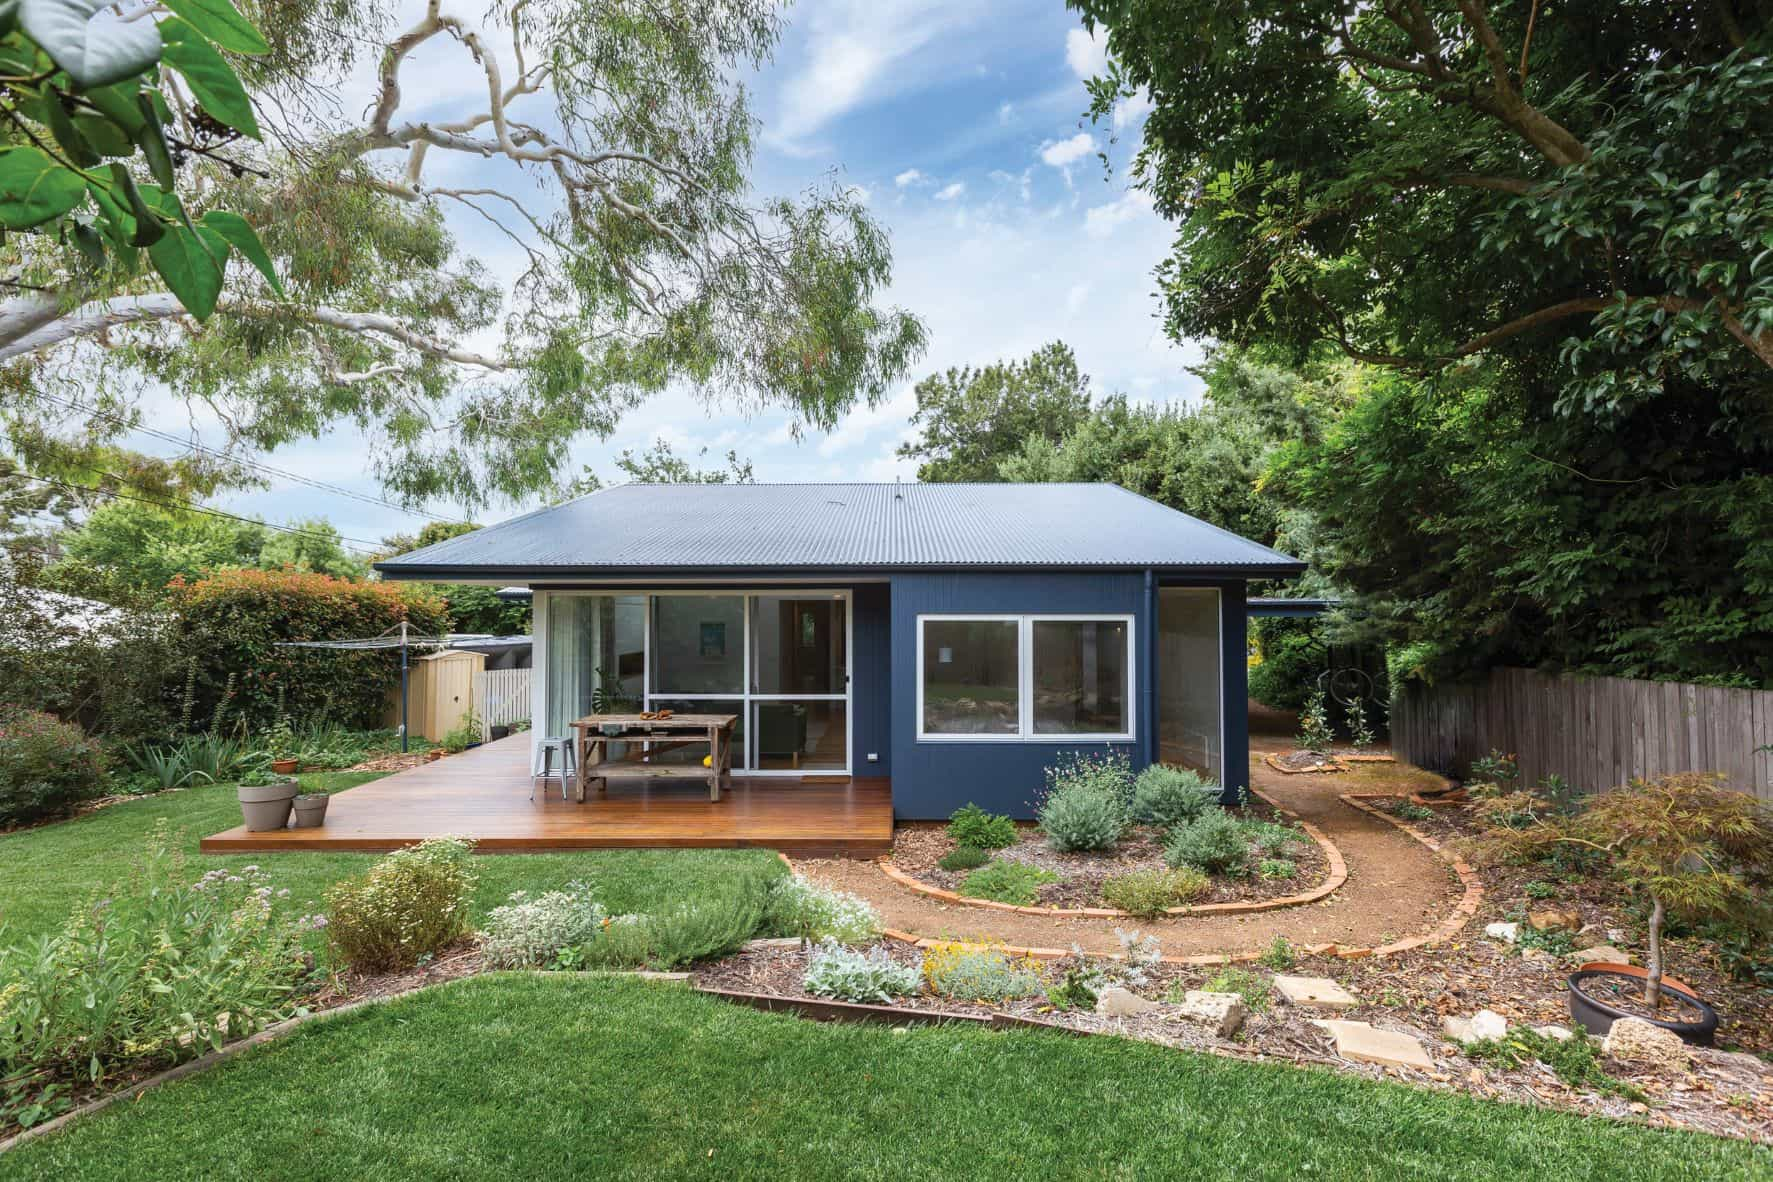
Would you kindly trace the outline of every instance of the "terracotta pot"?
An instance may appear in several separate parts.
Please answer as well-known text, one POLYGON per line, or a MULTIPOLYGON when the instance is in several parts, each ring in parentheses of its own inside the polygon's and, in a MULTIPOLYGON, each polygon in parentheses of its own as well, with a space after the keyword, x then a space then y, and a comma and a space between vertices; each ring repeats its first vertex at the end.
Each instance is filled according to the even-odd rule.
POLYGON ((286 780, 271 785, 253 786, 241 785, 237 787, 237 798, 241 806, 246 829, 250 831, 271 831, 285 828, 289 820, 294 799, 300 791, 299 786, 294 780, 286 780))
POLYGON ((439 750, 431 750, 426 753, 426 761, 436 761, 442 757, 443 752, 439 750))
POLYGON ((290 775, 297 771, 299 765, 297 760, 293 758, 287 759, 274 759, 271 763, 271 769, 274 774, 283 775, 290 775))
POLYGON ((323 793, 303 793, 295 796, 293 800, 294 828, 314 828, 323 826, 328 803, 330 797, 323 793))

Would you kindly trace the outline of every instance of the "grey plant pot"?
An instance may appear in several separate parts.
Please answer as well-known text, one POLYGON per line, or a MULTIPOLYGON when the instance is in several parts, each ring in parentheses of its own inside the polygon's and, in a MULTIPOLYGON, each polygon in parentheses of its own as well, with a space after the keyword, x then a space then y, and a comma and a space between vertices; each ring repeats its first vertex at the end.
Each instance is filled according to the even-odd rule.
POLYGON ((299 786, 295 780, 286 780, 271 785, 253 786, 240 785, 237 789, 237 796, 242 809, 246 828, 250 831, 267 831, 285 828, 288 823, 293 801, 299 791, 299 786))
POLYGON ((295 796, 293 802, 294 828, 313 828, 323 826, 329 797, 326 793, 303 793, 295 796))

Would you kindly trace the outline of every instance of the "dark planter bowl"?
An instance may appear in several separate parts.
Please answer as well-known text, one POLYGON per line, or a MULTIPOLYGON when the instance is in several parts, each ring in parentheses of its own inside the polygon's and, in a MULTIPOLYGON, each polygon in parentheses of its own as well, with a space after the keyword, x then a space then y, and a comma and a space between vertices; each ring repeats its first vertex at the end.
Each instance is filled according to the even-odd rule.
POLYGON ((494 725, 489 728, 489 741, 496 741, 509 737, 512 729, 507 725, 494 725))
POLYGON ((1602 966, 1584 966, 1568 978, 1568 1005, 1572 1018, 1593 1035, 1605 1036, 1618 1018, 1637 1017, 1675 1033, 1689 1044, 1707 1046, 1712 1044, 1719 1019, 1716 1011, 1683 984, 1664 976, 1660 988, 1698 1009, 1702 1016, 1700 1020, 1692 1022, 1661 1020, 1618 1008, 1585 991, 1584 984, 1608 978, 1628 980, 1635 989, 1641 987, 1647 973, 1636 966, 1606 965, 1602 966))

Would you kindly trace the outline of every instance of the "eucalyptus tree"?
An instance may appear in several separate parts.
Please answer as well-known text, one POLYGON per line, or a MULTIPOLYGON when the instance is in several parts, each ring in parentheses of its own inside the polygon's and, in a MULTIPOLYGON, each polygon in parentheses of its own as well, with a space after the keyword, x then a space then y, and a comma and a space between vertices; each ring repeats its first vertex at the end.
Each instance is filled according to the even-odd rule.
MULTIPOLYGON (((165 125, 164 162, 116 134, 88 144, 107 175, 129 172, 152 210, 162 200, 199 284, 135 262, 128 236, 103 255, 82 252, 83 230, 108 210, 88 185, 82 206, 1 245, 0 386, 15 449, 44 464, 116 435, 150 390, 214 411, 238 446, 262 449, 343 428, 365 436, 368 468, 406 499, 447 496, 468 504, 552 487, 565 444, 581 432, 607 433, 626 410, 675 383, 735 410, 786 409, 798 427, 828 428, 856 400, 875 401, 922 349, 921 323, 879 301, 892 272, 889 242, 854 190, 831 178, 792 198, 759 198, 749 180, 757 126, 742 79, 768 62, 782 27, 776 4, 758 0, 498 0, 482 15, 436 0, 403 15, 340 0, 248 0, 244 17, 222 0, 124 0, 123 13, 91 21, 92 35, 157 28, 162 52, 129 78, 165 125), (206 93, 217 70, 181 71, 170 56, 188 12, 226 13, 205 48, 241 85, 241 95, 206 93), (458 241, 447 212, 480 227, 458 241), (230 246, 255 266, 224 266, 230 246)), ((4 79, 9 153, 55 139, 51 119, 91 125, 99 79, 80 79, 59 56, 4 79)), ((51 4, 91 16, 94 0, 15 0, 20 12, 51 4)))

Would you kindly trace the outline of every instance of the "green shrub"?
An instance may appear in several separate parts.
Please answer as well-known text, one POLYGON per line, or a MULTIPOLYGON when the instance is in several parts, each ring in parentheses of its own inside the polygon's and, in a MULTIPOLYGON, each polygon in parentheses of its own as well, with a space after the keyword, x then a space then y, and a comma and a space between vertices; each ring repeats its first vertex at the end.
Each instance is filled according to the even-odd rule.
POLYGON ((472 842, 444 837, 391 853, 379 861, 366 874, 337 883, 327 892, 329 936, 333 949, 350 966, 366 973, 409 968, 469 934, 469 902, 477 875, 472 865, 472 842))
POLYGON ((100 745, 78 728, 39 711, 21 711, 0 721, 0 828, 71 815, 79 804, 103 795, 107 786, 107 771, 100 745))
POLYGON ((726 894, 713 898, 686 902, 656 914, 621 916, 608 920, 599 936, 581 950, 582 963, 590 967, 649 967, 666 970, 729 954, 757 935, 770 916, 771 886, 760 876, 746 879, 726 894))
POLYGON ((1041 976, 1038 964, 1029 957, 1015 957, 1002 948, 948 942, 935 945, 926 952, 922 968, 924 979, 934 993, 959 1000, 978 1001, 1000 1001, 1035 996, 1042 991, 1041 976))
POLYGON ((157 1066, 196 1056, 291 1015, 312 970, 301 949, 301 923, 282 913, 287 891, 276 891, 259 867, 211 871, 192 882, 174 838, 163 825, 152 831, 134 875, 77 909, 61 932, 0 951, 0 1079, 97 1081, 118 1070, 157 1066))
POLYGON ((1482 1040, 1461 1044, 1461 1050, 1469 1058, 1497 1063, 1510 1070, 1519 1069, 1525 1062, 1536 1060, 1546 1065, 1567 1085, 1574 1089, 1595 1091, 1641 1102, 1648 1098, 1641 1090, 1608 1074, 1602 1066, 1601 1042, 1579 1028, 1567 1039, 1558 1039, 1527 1027, 1513 1027, 1501 1040, 1482 1040))
POLYGON ((1287 825, 1251 819, 1245 819, 1240 822, 1252 850, 1259 855, 1277 858, 1291 857, 1306 839, 1301 831, 1287 825))
POLYGON ((1269 979, 1254 971, 1234 966, 1228 966, 1217 973, 1204 984, 1204 991, 1239 994, 1250 1011, 1263 1012, 1271 1007, 1272 984, 1269 979))
POLYGON ((991 850, 1005 848, 1015 843, 1017 839, 1015 824, 1009 816, 992 814, 970 803, 952 814, 947 826, 947 834, 958 847, 970 847, 981 850, 991 850))
POLYGON ((831 939, 846 944, 861 943, 878 937, 881 925, 879 916, 867 902, 856 896, 829 888, 794 875, 785 875, 771 881, 764 928, 775 933, 807 939, 831 939))
POLYGON ((1257 868, 1258 873, 1261 878, 1270 880, 1291 879, 1297 875, 1297 864, 1291 860, 1284 858, 1265 858, 1260 861, 1257 868))
POLYGON ((998 860, 971 872, 964 879, 959 893, 965 896, 1021 905, 1031 904, 1035 901, 1038 886, 1058 880, 1057 875, 1042 868, 1007 860, 998 860))
POLYGON ((1533 880, 1526 883, 1523 888, 1525 894, 1530 898, 1537 900, 1543 900, 1555 897, 1558 893, 1558 888, 1555 884, 1541 880, 1533 880))
POLYGON ((1435 815, 1434 809, 1405 800, 1394 805, 1391 809, 1392 814, 1407 821, 1421 822, 1433 819, 1435 815))
POLYGON ((1140 773, 1134 785, 1132 800, 1132 816, 1138 821, 1166 830, 1192 822, 1217 803, 1221 787, 1191 769, 1153 763, 1140 773))
POLYGON ((1206 892, 1210 884, 1204 874, 1189 866, 1166 870, 1143 870, 1109 878, 1102 883, 1102 895, 1109 905, 1139 916, 1159 916, 1169 908, 1187 904, 1206 892))
POLYGON ((898 998, 916 993, 920 987, 921 975, 918 967, 897 964, 883 948, 876 946, 863 952, 853 950, 833 941, 825 941, 813 953, 803 977, 803 986, 812 994, 858 1003, 889 1003, 898 998))
POLYGON ((490 911, 481 939, 482 952, 488 964, 497 968, 558 967, 564 950, 577 950, 600 934, 607 916, 603 908, 593 900, 584 884, 572 883, 564 890, 550 891, 534 897, 521 890, 512 894, 506 904, 490 911))
POLYGON ((955 848, 942 856, 938 861, 938 865, 942 870, 953 871, 970 870, 984 865, 991 860, 989 853, 976 847, 962 845, 955 848))
POLYGON ((1292 968, 1296 964, 1298 953, 1294 945, 1284 935, 1276 935, 1268 947, 1258 959, 1259 963, 1272 970, 1279 972, 1292 968))
POLYGON ((1188 866, 1208 874, 1240 874, 1246 869, 1249 856, 1249 840, 1245 827, 1223 809, 1216 809, 1205 814, 1191 824, 1172 831, 1165 846, 1165 862, 1172 867, 1188 866))
POLYGON ((176 578, 168 589, 169 602, 179 621, 179 644, 196 662, 197 714, 208 718, 226 693, 229 674, 238 674, 233 710, 253 727, 272 723, 280 700, 297 720, 332 720, 355 726, 379 726, 389 689, 398 684, 400 655, 397 649, 343 651, 277 647, 279 641, 377 636, 406 621, 419 636, 447 631, 448 613, 445 601, 428 589, 407 584, 345 580, 322 574, 263 570, 219 570, 191 583, 176 578))
POLYGON ((1050 793, 1039 807, 1038 822, 1052 847, 1061 851, 1079 851, 1111 848, 1124 835, 1129 823, 1126 807, 1120 799, 1102 788, 1088 783, 1065 785, 1050 793))
POLYGON ((1313 692, 1307 699, 1301 715, 1301 732, 1296 738, 1296 747, 1320 754, 1328 754, 1333 746, 1334 737, 1329 718, 1325 692, 1320 689, 1313 692))
POLYGON ((1107 982, 1107 976, 1099 966, 1074 946, 1071 954, 1059 965, 1059 980, 1047 988, 1047 999, 1058 1011, 1090 1010, 1097 1002, 1099 991, 1107 982))
POLYGON ((1118 802, 1124 813, 1131 809, 1134 782, 1129 756, 1122 750, 1112 749, 1099 753, 1063 752, 1046 771, 1044 797, 1068 788, 1090 788, 1102 792, 1118 802))

